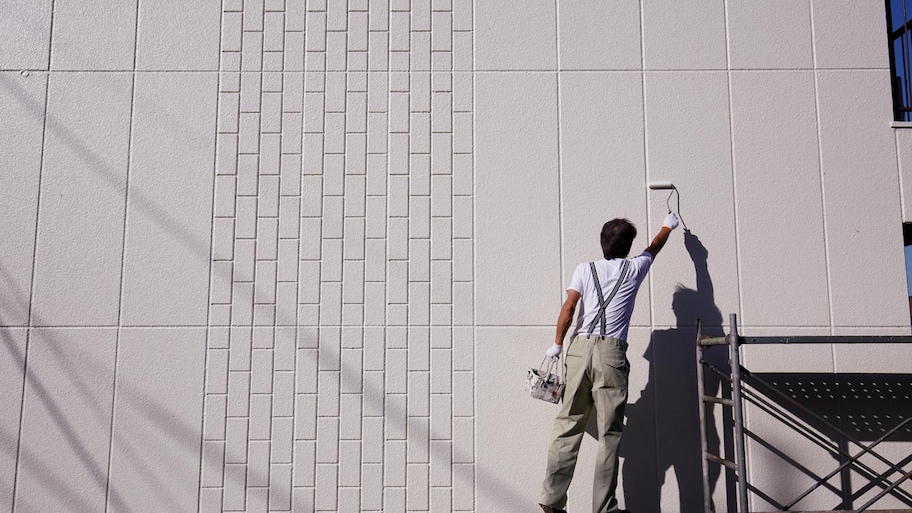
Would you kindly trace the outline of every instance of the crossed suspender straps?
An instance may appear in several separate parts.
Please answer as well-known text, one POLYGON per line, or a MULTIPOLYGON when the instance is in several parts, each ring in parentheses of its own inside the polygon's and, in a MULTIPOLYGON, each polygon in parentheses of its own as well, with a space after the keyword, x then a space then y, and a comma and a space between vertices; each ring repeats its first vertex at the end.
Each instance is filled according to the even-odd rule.
POLYGON ((628 271, 629 261, 624 259, 618 279, 612 291, 606 300, 603 297, 602 290, 597 276, 596 267, 594 262, 589 262, 600 306, 599 310, 596 316, 589 325, 587 336, 591 336, 595 328, 596 322, 600 322, 600 336, 604 337, 606 334, 606 309, 618 291, 621 284, 625 279, 628 271))

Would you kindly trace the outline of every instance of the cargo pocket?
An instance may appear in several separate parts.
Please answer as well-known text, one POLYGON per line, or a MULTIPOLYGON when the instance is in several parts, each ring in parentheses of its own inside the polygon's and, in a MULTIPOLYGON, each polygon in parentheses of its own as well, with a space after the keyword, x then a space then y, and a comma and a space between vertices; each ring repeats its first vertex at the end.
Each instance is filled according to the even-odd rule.
POLYGON ((600 359, 602 363, 602 369, 606 386, 626 389, 628 385, 629 364, 626 357, 627 343, 609 339, 598 341, 600 359))

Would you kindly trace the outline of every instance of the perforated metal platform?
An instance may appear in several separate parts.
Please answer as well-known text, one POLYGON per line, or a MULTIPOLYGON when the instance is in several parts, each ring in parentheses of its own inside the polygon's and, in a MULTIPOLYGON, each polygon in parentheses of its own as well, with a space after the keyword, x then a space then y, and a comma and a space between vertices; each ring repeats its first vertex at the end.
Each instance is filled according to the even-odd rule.
MULTIPOLYGON (((737 479, 737 502, 729 507, 747 513, 748 490, 783 513, 817 513, 792 509, 806 497, 837 475, 841 475, 842 489, 826 485, 837 497, 836 509, 830 511, 885 513, 912 513, 912 509, 872 509, 881 498, 889 496, 912 508, 912 493, 907 488, 912 472, 907 468, 912 461, 912 455, 901 457, 900 461, 890 460, 878 451, 882 442, 912 442, 912 374, 810 373, 754 373, 741 366, 739 347, 745 344, 904 344, 912 348, 912 336, 742 337, 738 335, 737 315, 731 314, 729 335, 722 337, 704 337, 697 322, 696 356, 700 413, 701 444, 704 455, 703 467, 704 513, 714 512, 709 490, 708 463, 721 464, 734 473, 737 479), (770 496, 747 481, 743 402, 748 402, 828 453, 838 462, 828 474, 814 477, 814 484, 802 492, 786 500, 770 496), (730 408, 733 446, 724 456, 707 451, 706 407, 715 404, 730 408), (729 396, 705 396, 704 369, 729 384, 729 396), (704 347, 727 345, 729 350, 729 365, 715 365, 704 359, 704 347), (869 481, 861 488, 852 486, 852 478, 855 474, 869 481), (877 471, 865 461, 876 463, 877 471)), ((790 457, 780 454, 788 464, 796 464, 790 457)), ((759 440, 754 432, 750 438, 759 440)))

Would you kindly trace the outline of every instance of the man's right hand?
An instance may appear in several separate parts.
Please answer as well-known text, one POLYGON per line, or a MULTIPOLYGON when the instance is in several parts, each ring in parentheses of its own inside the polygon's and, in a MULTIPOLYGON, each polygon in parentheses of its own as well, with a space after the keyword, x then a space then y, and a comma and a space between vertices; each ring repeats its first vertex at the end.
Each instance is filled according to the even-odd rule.
POLYGON ((657 235, 653 239, 650 245, 644 250, 649 253, 654 257, 656 256, 665 244, 672 230, 673 230, 679 225, 679 220, 675 213, 669 212, 665 218, 662 227, 657 235))

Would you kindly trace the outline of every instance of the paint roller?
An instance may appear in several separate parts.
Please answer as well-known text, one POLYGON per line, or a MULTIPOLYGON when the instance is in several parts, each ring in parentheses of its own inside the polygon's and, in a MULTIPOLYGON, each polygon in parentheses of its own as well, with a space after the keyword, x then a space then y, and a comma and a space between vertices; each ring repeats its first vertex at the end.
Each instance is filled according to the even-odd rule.
POLYGON ((671 213, 672 209, 670 205, 670 201, 673 195, 677 192, 677 201, 678 203, 677 214, 685 230, 687 229, 680 214, 680 194, 672 182, 660 182, 649 182, 647 187, 651 190, 669 190, 671 191, 666 201, 666 204, 668 208, 668 212, 671 213))

